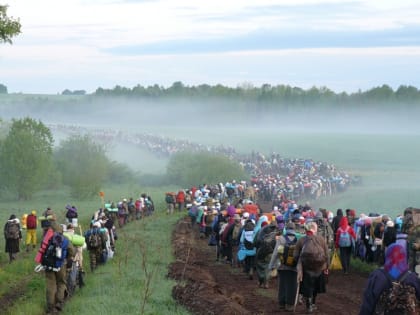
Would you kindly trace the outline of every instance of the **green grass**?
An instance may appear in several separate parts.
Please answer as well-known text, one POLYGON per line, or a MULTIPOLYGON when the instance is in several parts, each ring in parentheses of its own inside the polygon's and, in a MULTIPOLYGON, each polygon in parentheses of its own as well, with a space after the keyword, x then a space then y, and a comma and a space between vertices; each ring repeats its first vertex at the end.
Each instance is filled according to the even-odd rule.
POLYGON ((368 264, 358 259, 351 258, 350 266, 351 270, 357 272, 368 275, 368 274, 372 272, 378 268, 378 265, 374 264, 368 264))
MULTIPOLYGON (((76 291, 70 302, 66 304, 63 314, 91 314, 95 313, 110 314, 142 314, 142 308, 144 303, 144 314, 189 314, 184 308, 176 304, 171 295, 174 282, 167 278, 168 266, 173 260, 171 242, 172 228, 181 215, 167 216, 163 199, 164 192, 172 187, 165 187, 149 190, 145 188, 122 186, 104 188, 106 199, 117 200, 124 197, 136 197, 143 192, 150 194, 155 200, 156 208, 156 213, 142 221, 136 221, 118 230, 119 239, 116 244, 116 255, 106 265, 102 266, 93 274, 88 271, 86 277, 86 287, 76 291), (149 288, 150 296, 145 298, 145 288, 149 288), (146 284, 146 280, 150 280, 150 284, 146 284)), ((0 254, 2 267, 0 271, 0 297, 9 292, 11 288, 18 286, 23 281, 28 281, 26 286, 22 290, 22 295, 14 298, 16 302, 11 310, 7 314, 13 315, 18 314, 43 314, 45 306, 45 280, 42 273, 37 273, 33 271, 36 264, 34 260, 35 252, 28 254, 20 252, 16 262, 8 265, 6 254, 0 254)), ((60 222, 64 222, 64 208, 67 203, 76 205, 79 210, 79 219, 85 230, 91 216, 100 206, 100 199, 89 201, 70 201, 66 196, 66 191, 38 194, 33 201, 16 203, 12 202, 0 202, 2 220, 6 220, 9 215, 5 210, 14 207, 16 214, 20 215, 30 209, 38 208, 38 214, 49 205, 56 211, 60 222)), ((84 255, 85 270, 89 270, 89 259, 88 254, 85 250, 84 255)))

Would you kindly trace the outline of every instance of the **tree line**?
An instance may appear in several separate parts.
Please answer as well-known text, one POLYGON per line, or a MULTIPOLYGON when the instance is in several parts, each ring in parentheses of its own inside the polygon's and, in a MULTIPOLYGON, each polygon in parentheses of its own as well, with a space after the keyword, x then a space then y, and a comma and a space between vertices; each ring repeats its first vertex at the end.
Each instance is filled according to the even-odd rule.
POLYGON ((340 105, 344 106, 348 105, 365 104, 386 104, 403 103, 420 105, 420 90, 413 86, 407 85, 401 85, 395 90, 386 84, 363 91, 360 90, 353 93, 342 92, 338 93, 333 91, 327 87, 312 87, 308 89, 286 85, 276 85, 264 84, 259 87, 254 86, 248 83, 243 84, 236 87, 230 87, 219 84, 215 85, 211 85, 205 84, 188 86, 179 81, 166 88, 158 85, 145 86, 137 85, 132 88, 124 87, 118 85, 111 89, 97 88, 93 95, 102 97, 104 96, 158 99, 167 98, 188 98, 198 100, 224 99, 264 104, 283 105, 313 105, 317 104, 330 105, 340 105))

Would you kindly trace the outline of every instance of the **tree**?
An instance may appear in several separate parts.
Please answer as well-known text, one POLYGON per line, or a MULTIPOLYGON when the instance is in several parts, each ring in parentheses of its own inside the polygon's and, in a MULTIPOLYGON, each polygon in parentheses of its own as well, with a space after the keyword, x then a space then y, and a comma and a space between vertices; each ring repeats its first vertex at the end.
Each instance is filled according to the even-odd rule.
POLYGON ((98 193, 103 183, 107 177, 108 170, 110 163, 106 156, 103 146, 95 143, 88 135, 83 136, 73 136, 63 142, 55 153, 55 160, 58 170, 61 172, 64 184, 70 186, 72 197, 80 199, 90 198, 98 193))
POLYGON ((0 94, 7 94, 8 92, 7 86, 6 86, 2 84, 0 84, 0 94))
POLYGON ((15 19, 12 17, 8 17, 7 14, 7 10, 8 6, 2 5, 0 5, 0 43, 3 43, 1 42, 12 44, 12 37, 16 36, 16 35, 20 34, 21 30, 21 25, 19 19, 15 19))
POLYGON ((234 179, 243 179, 248 177, 245 173, 241 166, 237 163, 224 156, 210 154, 207 152, 192 153, 188 152, 180 152, 172 156, 167 167, 167 176, 170 183, 186 187, 200 183, 216 183, 223 182, 234 179))
POLYGON ((18 120, 13 120, 11 127, 5 139, 1 144, 0 156, 2 185, 6 188, 17 193, 18 200, 27 200, 31 198, 33 194, 43 188, 49 174, 51 163, 53 142, 53 138, 50 130, 40 121, 36 121, 30 118, 26 118, 18 120))

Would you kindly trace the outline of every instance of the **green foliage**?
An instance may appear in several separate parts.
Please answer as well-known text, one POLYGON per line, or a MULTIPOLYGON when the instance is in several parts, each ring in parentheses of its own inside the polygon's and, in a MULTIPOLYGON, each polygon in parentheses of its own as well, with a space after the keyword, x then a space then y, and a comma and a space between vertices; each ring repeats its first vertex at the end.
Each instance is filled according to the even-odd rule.
POLYGON ((9 133, 1 144, 0 155, 2 182, 3 187, 17 193, 18 199, 30 199, 34 193, 42 188, 48 177, 51 164, 53 140, 51 132, 42 122, 34 120, 30 118, 25 118, 18 120, 13 120, 9 133))
POLYGON ((351 262, 350 264, 353 271, 365 274, 368 274, 372 272, 379 267, 375 264, 369 264, 360 260, 361 259, 355 258, 351 258, 351 262))
POLYGON ((68 89, 66 89, 60 94, 65 95, 85 95, 86 93, 86 91, 84 90, 76 90, 72 91, 68 89))
POLYGON ((15 19, 12 17, 7 16, 7 10, 8 6, 0 5, 0 43, 4 42, 5 43, 12 43, 12 37, 16 36, 17 35, 21 32, 21 25, 19 19, 15 19))
POLYGON ((134 182, 136 177, 136 174, 125 164, 114 161, 110 161, 108 165, 108 169, 107 173, 108 175, 108 182, 115 184, 121 184, 130 182, 134 182))
POLYGON ((172 156, 167 167, 167 176, 169 182, 186 187, 199 184, 208 183, 212 184, 234 179, 246 179, 249 177, 244 171, 238 163, 230 160, 224 156, 220 156, 205 152, 196 153, 186 152, 181 152, 172 156))
POLYGON ((7 86, 3 85, 5 84, 0 84, 0 94, 7 94, 8 92, 7 86))
POLYGON ((63 183, 69 186, 71 190, 71 197, 81 199, 90 198, 98 193, 108 175, 108 167, 110 163, 106 156, 104 148, 100 145, 96 143, 88 136, 73 136, 63 142, 55 153, 55 159, 57 168, 61 173, 63 177, 63 183))
POLYGON ((122 87, 118 85, 111 89, 106 89, 99 87, 94 94, 96 96, 111 96, 154 99, 159 98, 186 98, 198 101, 220 99, 234 100, 251 104, 265 104, 264 109, 270 108, 286 108, 291 105, 304 108, 322 105, 333 105, 340 106, 352 105, 357 107, 369 104, 393 104, 401 102, 419 104, 420 100, 420 90, 412 86, 400 86, 395 92, 389 85, 383 85, 379 87, 374 87, 365 91, 360 91, 350 94, 345 92, 337 93, 324 86, 318 87, 314 86, 306 90, 301 88, 288 85, 279 85, 273 86, 269 84, 264 84, 260 87, 255 87, 251 84, 245 83, 235 88, 224 86, 219 84, 214 86, 204 84, 196 86, 186 86, 182 82, 177 81, 167 88, 156 85, 145 87, 138 85, 132 88, 122 87))

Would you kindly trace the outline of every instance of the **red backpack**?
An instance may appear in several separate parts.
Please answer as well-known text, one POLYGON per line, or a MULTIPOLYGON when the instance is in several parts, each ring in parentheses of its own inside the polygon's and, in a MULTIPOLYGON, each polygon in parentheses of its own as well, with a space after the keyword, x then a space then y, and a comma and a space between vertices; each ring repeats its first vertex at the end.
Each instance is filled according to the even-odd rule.
POLYGON ((36 229, 37 225, 37 219, 35 215, 29 214, 27 217, 26 223, 27 229, 36 229))

